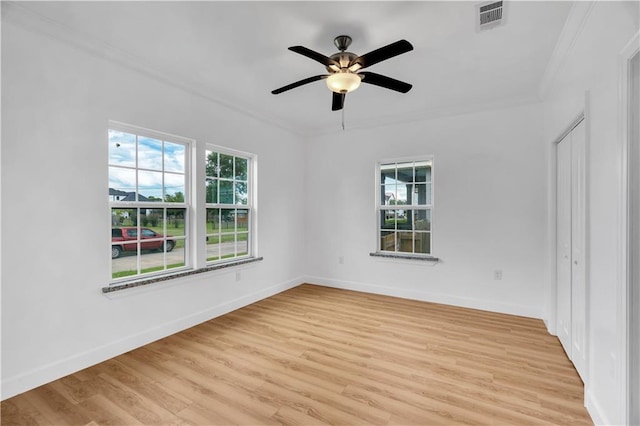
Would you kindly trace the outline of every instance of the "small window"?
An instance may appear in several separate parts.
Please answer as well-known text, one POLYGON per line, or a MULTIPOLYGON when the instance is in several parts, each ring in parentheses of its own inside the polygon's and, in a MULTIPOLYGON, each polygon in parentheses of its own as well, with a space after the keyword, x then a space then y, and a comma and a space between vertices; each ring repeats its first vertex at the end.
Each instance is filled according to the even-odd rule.
POLYGON ((407 161, 378 163, 377 211, 378 221, 377 229, 378 251, 385 253, 402 253, 410 255, 427 256, 432 255, 433 173, 433 160, 429 157, 407 161))
POLYGON ((206 258, 208 263, 222 262, 233 259, 252 256, 253 215, 252 170, 252 164, 255 160, 254 156, 232 151, 218 147, 211 147, 206 152, 206 258))
POLYGON ((112 122, 108 132, 109 162, 108 166, 110 210, 112 230, 111 247, 112 281, 117 281, 144 275, 163 273, 186 268, 190 259, 189 246, 189 174, 188 156, 191 140, 112 122))

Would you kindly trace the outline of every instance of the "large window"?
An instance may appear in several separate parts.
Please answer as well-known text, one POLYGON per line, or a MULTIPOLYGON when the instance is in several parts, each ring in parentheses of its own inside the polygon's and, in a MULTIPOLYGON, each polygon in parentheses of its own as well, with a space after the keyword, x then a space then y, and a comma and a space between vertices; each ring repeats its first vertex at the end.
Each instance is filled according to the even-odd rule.
POLYGON ((236 258, 247 257, 251 255, 252 216, 253 216, 251 179, 252 159, 249 155, 227 150, 217 147, 211 147, 206 152, 206 258, 208 263, 225 261, 236 258))
POLYGON ((148 274, 159 273, 186 267, 190 259, 189 248, 189 168, 188 164, 190 141, 181 138, 110 122, 108 134, 109 158, 109 198, 111 218, 111 248, 112 280, 116 281, 148 274))
POLYGON ((378 200, 377 204, 378 220, 378 251, 384 253, 399 253, 422 256, 432 255, 432 229, 433 193, 432 189, 433 163, 431 157, 423 158, 407 161, 382 162, 378 164, 378 200))

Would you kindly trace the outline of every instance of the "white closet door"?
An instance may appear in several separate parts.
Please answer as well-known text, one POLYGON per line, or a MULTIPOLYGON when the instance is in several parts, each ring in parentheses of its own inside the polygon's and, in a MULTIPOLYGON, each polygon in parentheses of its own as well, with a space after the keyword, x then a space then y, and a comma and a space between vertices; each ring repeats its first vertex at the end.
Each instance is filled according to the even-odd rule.
POLYGON ((587 369, 586 354, 586 291, 585 238, 586 229, 585 212, 586 207, 585 198, 586 194, 585 181, 585 124, 583 120, 579 125, 574 128, 571 133, 571 325, 572 329, 571 336, 572 347, 570 357, 584 382, 587 369))
POLYGON ((557 144, 557 187, 556 206, 557 210, 556 217, 556 257, 557 309, 557 331, 558 337, 567 355, 571 359, 571 304, 571 194, 571 136, 569 135, 557 144))
POLYGON ((572 361, 583 381, 586 381, 587 362, 586 337, 586 281, 585 246, 586 222, 585 218, 586 206, 586 180, 585 164, 586 158, 585 135, 585 124, 582 120, 569 134, 557 144, 557 196, 556 205, 557 211, 556 246, 557 320, 558 337, 568 357, 572 361))

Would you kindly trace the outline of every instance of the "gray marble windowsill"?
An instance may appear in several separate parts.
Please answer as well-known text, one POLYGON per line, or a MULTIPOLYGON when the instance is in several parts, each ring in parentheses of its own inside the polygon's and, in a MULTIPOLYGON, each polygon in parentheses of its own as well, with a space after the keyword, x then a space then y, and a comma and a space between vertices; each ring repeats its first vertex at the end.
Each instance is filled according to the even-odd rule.
POLYGON ((169 275, 165 275, 157 276, 114 284, 110 286, 102 288, 102 293, 105 294, 127 289, 138 287, 179 278, 217 270, 262 261, 264 257, 253 257, 239 260, 216 264, 202 268, 173 273, 169 275))
POLYGON ((439 262, 439 258, 431 256, 425 256, 415 255, 400 253, 390 253, 372 252, 369 256, 376 257, 393 259, 410 260, 422 261, 435 262, 439 262))

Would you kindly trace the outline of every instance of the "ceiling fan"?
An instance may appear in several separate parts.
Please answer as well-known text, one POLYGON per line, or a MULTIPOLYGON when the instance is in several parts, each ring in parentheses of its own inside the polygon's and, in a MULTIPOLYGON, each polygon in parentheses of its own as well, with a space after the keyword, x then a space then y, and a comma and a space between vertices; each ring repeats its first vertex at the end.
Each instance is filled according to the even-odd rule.
POLYGON ((357 89, 362 82, 385 88, 403 93, 407 93, 413 85, 379 74, 361 70, 380 62, 413 50, 412 44, 403 39, 390 44, 360 56, 346 51, 352 41, 351 36, 341 35, 334 39, 334 43, 340 52, 336 53, 329 57, 302 46, 293 46, 288 49, 314 60, 325 66, 328 74, 316 75, 290 84, 274 90, 270 93, 275 95, 312 82, 325 79, 328 87, 333 93, 332 104, 332 111, 342 110, 346 94, 357 89))

